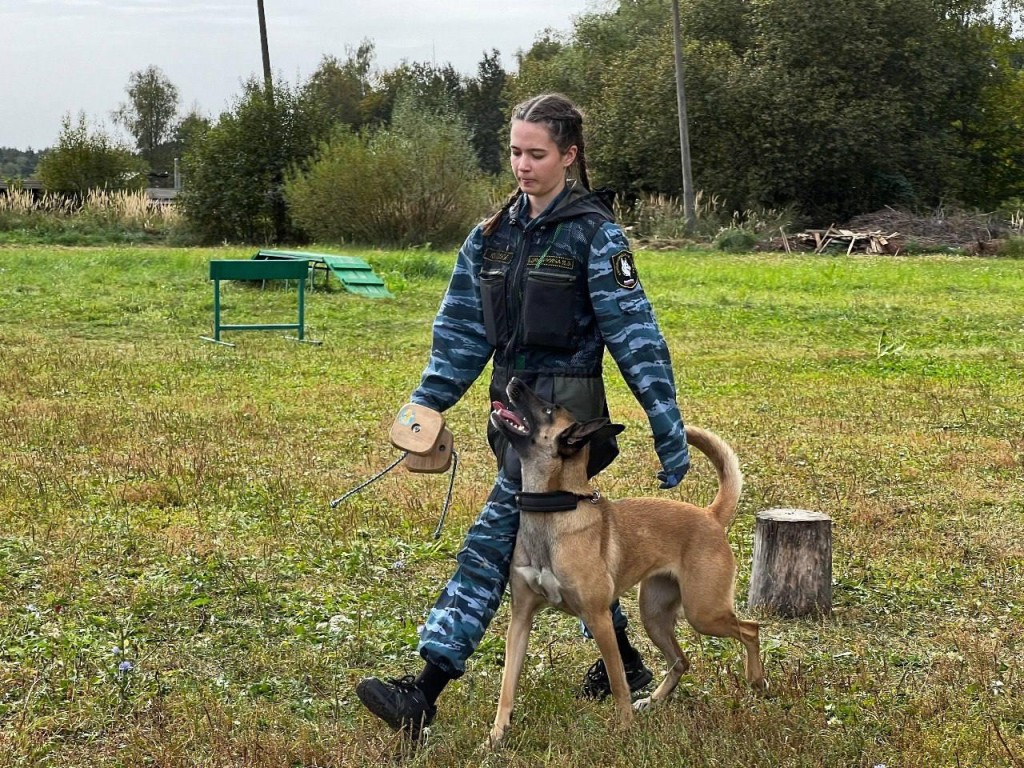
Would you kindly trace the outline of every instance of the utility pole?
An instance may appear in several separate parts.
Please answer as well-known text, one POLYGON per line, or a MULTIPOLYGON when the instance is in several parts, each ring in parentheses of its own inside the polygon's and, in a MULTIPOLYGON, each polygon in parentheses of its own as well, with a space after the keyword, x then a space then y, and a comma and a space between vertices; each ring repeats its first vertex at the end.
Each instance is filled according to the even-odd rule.
MULTIPOLYGON (((274 99, 266 21, 263 0, 257 0, 266 98, 272 122, 266 127, 272 139, 279 131, 274 99)), ((274 226, 276 242, 281 243, 286 236, 286 213, 283 192, 283 170, 278 166, 273 172, 272 185, 270 192, 272 218, 274 226)), ((277 141, 272 141, 272 145, 276 145, 277 141)))
POLYGON ((272 103, 273 97, 273 92, 267 30, 263 0, 257 0, 259 23, 261 40, 262 60, 263 65, 264 81, 267 97, 272 103))
POLYGON ((677 105, 683 184, 684 217, 688 228, 692 228, 696 221, 695 202, 695 193, 693 188, 684 79, 684 68, 680 23, 679 0, 673 0, 672 7, 676 88, 677 92, 677 105))

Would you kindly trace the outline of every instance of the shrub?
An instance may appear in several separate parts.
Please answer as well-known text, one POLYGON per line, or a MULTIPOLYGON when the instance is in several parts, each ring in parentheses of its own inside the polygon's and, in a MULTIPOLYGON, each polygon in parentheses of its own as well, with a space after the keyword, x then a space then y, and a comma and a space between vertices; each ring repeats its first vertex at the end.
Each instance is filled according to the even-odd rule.
POLYGON ((729 227, 721 231, 716 237, 714 241, 714 247, 718 250, 726 252, 746 252, 751 251, 758 241, 758 237, 755 233, 748 229, 740 227, 729 227))
POLYGON ((285 197, 294 220, 316 241, 351 242, 397 246, 430 244, 447 245, 458 242, 487 209, 488 183, 479 169, 469 135, 461 121, 452 115, 419 109, 414 101, 402 98, 396 106, 390 128, 359 134, 342 129, 323 145, 307 171, 293 172, 285 184, 285 197))
POLYGON ((1024 259, 1024 237, 1020 236, 1011 236, 1004 244, 999 255, 1006 258, 1015 259, 1024 259))
POLYGON ((453 266, 450 258, 443 255, 419 249, 397 252, 386 252, 375 256, 374 263, 376 267, 390 274, 400 276, 404 279, 411 280, 446 278, 450 276, 453 266))
POLYGON ((1024 236, 1024 198, 1016 197, 1003 202, 1000 206, 996 213, 999 217, 1005 221, 1009 229, 1015 234, 1019 236, 1024 236))
POLYGON ((280 242, 296 238, 280 195, 286 167, 304 162, 313 152, 322 127, 317 113, 301 96, 300 92, 284 83, 274 85, 273 98, 269 98, 263 83, 251 78, 243 86, 243 91, 231 111, 222 114, 216 124, 207 129, 201 127, 184 159, 185 187, 178 200, 193 232, 203 242, 229 241, 251 243, 280 242))
POLYGON ((661 194, 640 196, 631 207, 616 206, 616 219, 630 227, 631 237, 647 243, 662 241, 676 243, 687 240, 702 240, 712 242, 749 239, 725 233, 741 230, 753 237, 753 242, 792 224, 796 217, 793 209, 752 209, 730 212, 717 194, 706 195, 699 189, 695 196, 695 221, 691 228, 686 225, 683 202, 678 198, 661 194))
POLYGON ((134 156, 129 149, 118 144, 102 128, 91 129, 84 114, 79 115, 78 122, 73 124, 69 115, 64 116, 57 146, 48 153, 39 164, 37 172, 48 191, 82 194, 91 189, 143 189, 146 181, 146 164, 134 156))

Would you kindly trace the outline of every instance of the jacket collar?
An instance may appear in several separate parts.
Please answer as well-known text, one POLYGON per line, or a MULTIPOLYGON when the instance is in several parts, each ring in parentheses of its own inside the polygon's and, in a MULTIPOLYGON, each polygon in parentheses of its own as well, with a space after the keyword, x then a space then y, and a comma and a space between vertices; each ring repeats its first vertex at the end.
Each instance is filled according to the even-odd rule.
POLYGON ((615 196, 615 192, 604 188, 592 191, 577 183, 568 187, 554 199, 542 213, 533 219, 527 219, 525 215, 529 204, 527 196, 521 192, 509 210, 509 222, 523 226, 531 225, 535 222, 552 223, 588 213, 597 213, 609 221, 613 220, 612 208, 615 196))

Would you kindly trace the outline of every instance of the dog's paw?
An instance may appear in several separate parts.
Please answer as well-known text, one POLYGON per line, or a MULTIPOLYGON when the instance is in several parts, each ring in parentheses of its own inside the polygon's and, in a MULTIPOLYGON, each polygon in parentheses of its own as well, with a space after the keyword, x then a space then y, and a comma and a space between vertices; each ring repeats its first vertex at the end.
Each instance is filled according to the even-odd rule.
POLYGON ((487 752, 493 752, 498 751, 502 748, 507 728, 500 728, 494 727, 490 732, 486 740, 481 746, 481 750, 487 752))
POLYGON ((633 708, 635 712, 642 712, 652 707, 654 704, 651 695, 637 700, 633 704, 633 708))

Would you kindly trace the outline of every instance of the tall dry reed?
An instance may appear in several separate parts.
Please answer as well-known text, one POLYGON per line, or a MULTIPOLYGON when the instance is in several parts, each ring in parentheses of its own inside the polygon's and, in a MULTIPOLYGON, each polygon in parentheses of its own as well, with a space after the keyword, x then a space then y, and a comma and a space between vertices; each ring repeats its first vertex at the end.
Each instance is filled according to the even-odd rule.
POLYGON ((82 198, 54 193, 35 195, 28 190, 12 189, 0 195, 0 230, 23 227, 27 224, 52 224, 57 230, 69 224, 83 223, 96 224, 113 229, 155 232, 167 230, 181 223, 183 217, 175 204, 152 201, 144 191, 110 191, 99 189, 90 190, 82 198))
POLYGON ((84 216, 110 224, 132 229, 155 230, 164 229, 180 222, 181 214, 173 204, 152 201, 144 191, 109 191, 95 188, 87 193, 77 213, 84 216))

